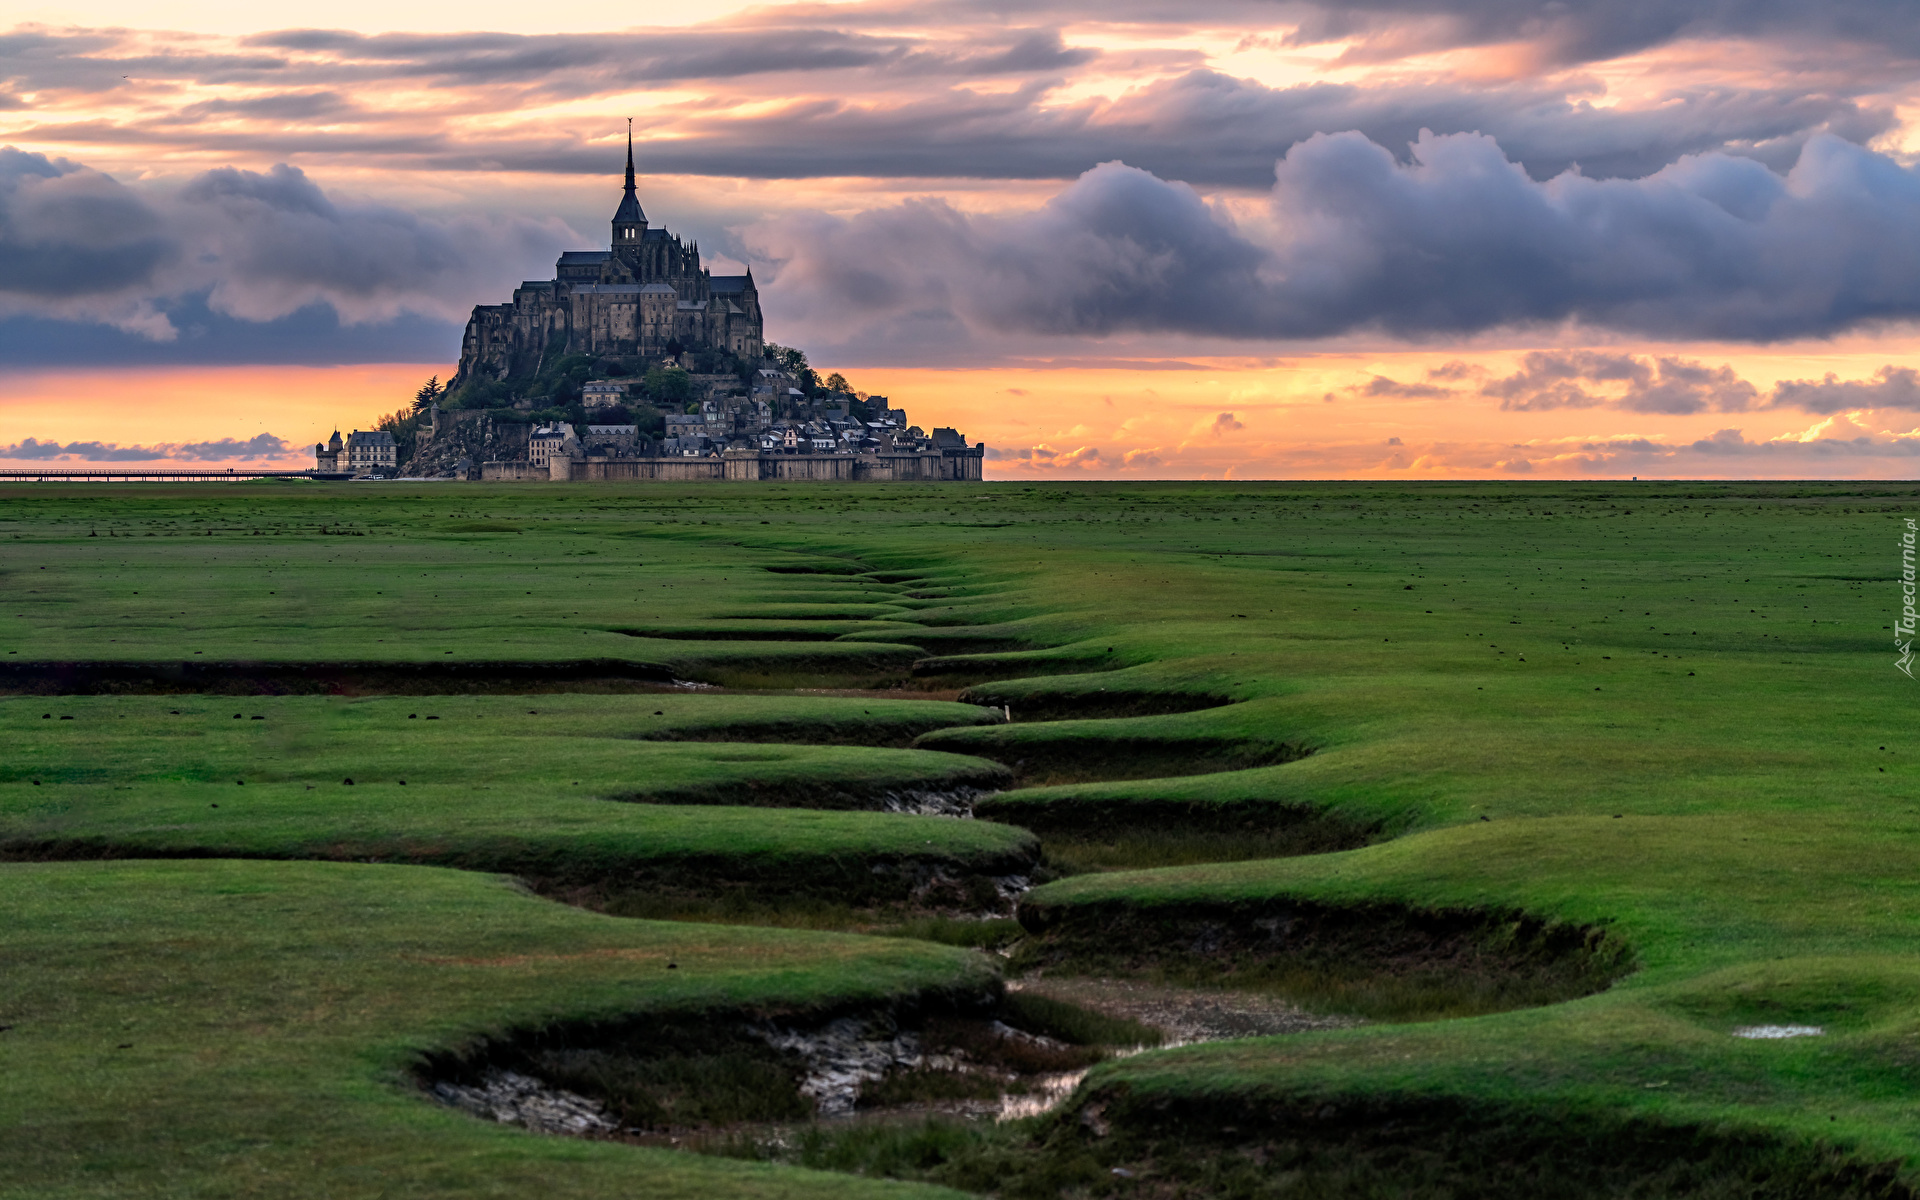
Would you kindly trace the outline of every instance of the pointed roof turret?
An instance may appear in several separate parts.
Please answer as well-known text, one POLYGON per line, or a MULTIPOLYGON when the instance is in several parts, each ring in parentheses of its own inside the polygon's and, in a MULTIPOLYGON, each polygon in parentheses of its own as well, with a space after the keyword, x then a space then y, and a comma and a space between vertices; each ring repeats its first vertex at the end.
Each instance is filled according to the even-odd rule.
POLYGON ((637 198, 632 142, 632 121, 629 117, 626 169, 623 198, 613 218, 615 224, 646 224, 646 218, 637 198))

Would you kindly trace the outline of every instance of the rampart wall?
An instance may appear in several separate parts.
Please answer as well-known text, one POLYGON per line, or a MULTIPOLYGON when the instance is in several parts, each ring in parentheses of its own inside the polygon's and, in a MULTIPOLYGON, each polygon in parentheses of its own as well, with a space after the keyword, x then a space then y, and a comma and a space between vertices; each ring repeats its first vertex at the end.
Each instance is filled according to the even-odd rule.
POLYGON ((667 456, 620 458, 607 457, 569 458, 556 454, 549 463, 537 465, 526 462, 486 462, 478 475, 482 481, 576 481, 599 482, 630 481, 981 481, 983 452, 977 448, 869 455, 824 454, 798 455, 735 450, 720 457, 667 456))

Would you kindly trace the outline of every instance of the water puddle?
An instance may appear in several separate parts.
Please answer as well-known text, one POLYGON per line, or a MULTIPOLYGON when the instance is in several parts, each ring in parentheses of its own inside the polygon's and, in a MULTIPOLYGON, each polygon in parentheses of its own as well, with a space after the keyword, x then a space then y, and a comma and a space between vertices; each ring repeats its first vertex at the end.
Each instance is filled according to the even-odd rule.
POLYGON ((1825 1031, 1822 1027, 1807 1025, 1760 1025, 1737 1028, 1731 1031, 1733 1037, 1756 1040, 1772 1040, 1824 1035, 1825 1031))
MULTIPOLYGON (((1075 1008, 1110 1022, 1099 1046, 1076 1044, 1011 1025, 992 1015, 937 1017, 903 1024, 885 1013, 840 1017, 818 1025, 762 1021, 729 1025, 724 1036, 769 1064, 781 1064, 767 1081, 787 1090, 793 1115, 810 1112, 808 1121, 677 1119, 660 1109, 649 1119, 598 1096, 571 1089, 586 1081, 629 1073, 641 1059, 610 1057, 589 1074, 565 1074, 564 1059, 495 1062, 469 1074, 423 1081, 433 1098, 479 1117, 551 1135, 603 1138, 693 1148, 731 1139, 778 1149, 808 1127, 939 1115, 996 1123, 1041 1116, 1067 1101, 1094 1063, 1151 1049, 1236 1038, 1280 1035, 1352 1026, 1356 1019, 1311 1014, 1278 997, 1259 993, 1196 990, 1104 978, 1035 978, 1007 983, 1006 1014, 1075 1008), (1145 1041, 1162 1034, 1160 1046, 1114 1044, 1112 1031, 1129 1029, 1145 1041)), ((1736 1036, 1803 1036, 1755 1029, 1736 1036)), ((1777 1027, 1818 1033, 1812 1027, 1777 1027)))
POLYGON ((440 1079, 427 1089, 437 1100, 482 1118, 523 1127, 536 1132, 577 1136, 611 1135, 619 1130, 619 1123, 610 1116, 601 1102, 548 1084, 536 1078, 508 1070, 492 1069, 468 1084, 440 1079))
POLYGON ((1006 1094, 1001 1097, 995 1119, 1002 1122, 1039 1116, 1059 1106, 1070 1096, 1087 1074, 1087 1069, 1042 1076, 1030 1081, 1024 1094, 1006 1094))
POLYGON ((857 1106, 864 1090, 894 1074, 919 1071, 959 1072, 967 1065, 954 1054, 928 1053, 918 1032, 887 1029, 873 1022, 844 1017, 816 1030, 765 1028, 754 1031, 772 1048, 805 1060, 806 1070, 797 1090, 812 1101, 820 1118, 850 1115, 857 1106))
POLYGON ((1132 1020, 1165 1032, 1165 1047, 1240 1038, 1271 1036, 1350 1027, 1362 1023, 1358 1018, 1313 1014, 1277 996, 1261 993, 1178 988, 1130 980, 1071 977, 1044 977, 1008 982, 1008 990, 1038 994, 1111 1016, 1132 1020))
POLYGON ((962 786, 950 789, 905 789, 885 793, 880 800, 880 806, 883 811, 913 815, 948 817, 959 819, 972 819, 974 807, 981 799, 998 794, 997 790, 962 786))

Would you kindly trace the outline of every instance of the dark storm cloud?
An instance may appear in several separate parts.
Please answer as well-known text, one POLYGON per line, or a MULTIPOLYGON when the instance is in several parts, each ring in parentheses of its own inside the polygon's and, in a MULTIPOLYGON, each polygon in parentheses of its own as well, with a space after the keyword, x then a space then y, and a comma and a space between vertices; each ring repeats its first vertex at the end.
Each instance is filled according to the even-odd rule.
POLYGON ((167 115, 165 122, 194 123, 208 118, 233 116, 245 118, 297 121, 321 117, 335 118, 359 112, 359 107, 341 93, 330 91, 293 92, 231 100, 219 99, 192 104, 167 115))
POLYGON ((449 316, 468 307, 474 298, 494 295, 549 263, 571 234, 555 224, 520 220, 498 221, 466 217, 434 221, 392 206, 337 204, 299 170, 280 163, 264 174, 227 168, 202 173, 181 192, 175 207, 177 224, 213 256, 212 304, 235 315, 282 316, 315 301, 329 303, 347 319, 390 316, 405 308, 449 316))
POLYGON ((1539 179, 1576 165, 1590 177, 1642 177, 1686 154, 1725 149, 1785 167, 1817 131, 1863 142, 1892 128, 1897 117, 1869 80, 1846 72, 1767 89, 1690 81, 1632 104, 1607 104, 1591 78, 1482 85, 1445 77, 1368 85, 1314 83, 1278 88, 1205 69, 1197 50, 1155 51, 1147 67, 1066 42, 1057 28, 996 27, 898 33, 745 25, 584 35, 277 33, 251 39, 244 53, 165 53, 93 32, 0 39, 0 80, 17 89, 136 90, 143 105, 110 119, 68 119, 60 109, 17 136, 39 142, 173 148, 255 157, 340 156, 393 169, 601 174, 609 153, 573 128, 507 126, 489 134, 457 130, 435 111, 347 101, 346 97, 398 84, 434 88, 459 112, 512 112, 539 97, 577 99, 710 82, 753 107, 701 102, 664 109, 639 129, 648 170, 754 178, 875 177, 1072 178, 1094 164, 1115 159, 1201 186, 1266 187, 1275 160, 1314 133, 1356 130, 1400 156, 1421 131, 1488 133, 1539 179), (1064 98, 1059 87, 1096 59, 1146 80, 1114 98, 1064 98), (174 101, 217 84, 282 90, 276 94, 174 101), (969 79, 1015 78, 1012 90, 972 88, 969 79))
POLYGON ((131 462, 165 460, 224 461, 282 457, 294 450, 290 444, 272 434, 262 434, 246 439, 224 438, 212 441, 125 446, 98 442, 42 442, 30 437, 10 445, 0 445, 0 460, 39 461, 69 459, 91 462, 131 462))
POLYGON ((947 309, 963 319, 1005 329, 1029 328, 1056 334, 1101 334, 1124 328, 1203 329, 1232 318, 1232 297, 1266 291, 1257 269, 1268 255, 1249 244, 1189 188, 1116 164, 1098 167, 1036 212, 1011 219, 968 217, 940 201, 916 201, 843 220, 822 214, 784 219, 765 228, 762 249, 786 261, 776 290, 784 304, 839 308, 853 315, 947 309))
MULTIPOLYGON (((1533 351, 1523 356, 1519 371, 1482 383, 1477 395, 1498 400, 1505 411, 1540 411, 1564 408, 1598 408, 1666 415, 1791 409, 1825 416, 1876 409, 1920 411, 1920 370, 1886 365, 1866 380, 1842 380, 1830 373, 1821 380, 1781 380, 1769 392, 1742 378, 1727 364, 1716 366, 1675 357, 1580 350, 1533 351)), ((1403 384, 1376 374, 1369 383, 1346 389, 1345 395, 1423 399, 1467 396, 1474 394, 1427 384, 1403 384)), ((1430 377, 1463 379, 1485 374, 1484 370, 1455 362, 1429 371, 1430 377)))
MULTIPOLYGON (((1417 338, 1571 322, 1660 338, 1759 341, 1823 334, 1920 315, 1920 178, 1886 157, 1831 137, 1812 140, 1786 179, 1754 161, 1719 155, 1688 159, 1644 179, 1599 181, 1569 174, 1537 183, 1483 136, 1422 138, 1410 166, 1355 133, 1316 137, 1295 147, 1279 166, 1270 207, 1276 234, 1243 230, 1187 187, 1117 163, 1093 169, 1039 210, 1015 216, 970 217, 938 202, 917 202, 843 218, 819 216, 771 221, 756 231, 756 249, 784 265, 768 291, 774 312, 803 320, 835 313, 843 320, 903 307, 948 311, 976 329, 1080 335, 1155 332, 1246 338, 1313 338, 1365 330, 1417 338)), ((1646 391, 1644 403, 1657 412, 1727 403, 1724 381, 1674 377, 1672 389, 1646 391)))
POLYGON ((187 296, 200 296, 210 311, 247 321, 272 321, 320 304, 346 323, 390 320, 405 312, 451 320, 546 265, 573 235, 558 223, 466 217, 435 221, 390 206, 338 203, 298 170, 282 164, 263 174, 227 168, 202 173, 175 193, 136 191, 82 165, 0 147, 0 316, 96 321, 164 342, 180 335, 167 309, 187 296))
POLYGON ((1455 390, 1431 384, 1400 382, 1385 376, 1375 375, 1367 383, 1348 390, 1348 394, 1373 398, 1385 397, 1415 399, 1438 398, 1456 395, 1455 390))
POLYGON ((1830 373, 1820 381, 1805 380, 1783 381, 1776 385, 1772 403, 1777 407, 1790 407, 1823 414, 1829 414, 1851 410, 1881 408, 1920 410, 1920 377, 1914 369, 1889 365, 1882 368, 1870 381, 1842 381, 1830 373))
POLYGON ((1625 472, 1636 468, 1672 471, 1725 469, 1712 465, 1715 460, 1739 459, 1776 462, 1783 468, 1802 461, 1804 474, 1818 476, 1824 463, 1841 463, 1877 458, 1910 459, 1920 456, 1920 438, 1870 434, 1856 427, 1848 427, 1837 436, 1823 436, 1811 439, 1748 440, 1741 429, 1728 428, 1689 443, 1672 444, 1637 438, 1583 443, 1575 454, 1559 459, 1562 463, 1595 472, 1625 472))
POLYGON ((70 366, 205 365, 327 365, 356 363, 455 362, 459 355, 463 323, 406 313, 391 319, 344 325, 331 307, 316 304, 275 320, 245 320, 208 309, 205 295, 191 295, 155 305, 156 315, 174 335, 168 340, 156 340, 138 332, 80 319, 58 320, 32 316, 0 317, 0 367, 31 368, 70 366))
POLYGON ((208 170, 173 192, 130 187, 70 161, 0 147, 0 361, 316 361, 364 361, 376 345, 387 359, 423 356, 400 348, 444 348, 448 332, 475 301, 497 299, 523 277, 548 273, 556 251, 575 239, 559 222, 477 218, 429 219, 390 205, 338 203, 303 173, 283 163, 268 171, 208 170), (354 332, 370 323, 387 328, 354 332))
MULTIPOLYGON (((1374 88, 1320 83, 1278 89, 1200 69, 1147 85, 1115 101, 1056 104, 1048 99, 1049 84, 1002 95, 963 93, 883 104, 824 103, 756 114, 751 118, 689 116, 673 138, 641 148, 652 169, 667 173, 787 177, 851 175, 1008 178, 1067 178, 1098 162, 1118 160, 1197 185, 1266 187, 1276 161, 1294 145, 1320 132, 1355 130, 1402 156, 1421 133, 1483 132, 1493 136, 1538 179, 1577 165, 1589 177, 1642 176, 1684 155, 1725 148, 1787 166, 1814 131, 1828 131, 1862 142, 1896 123, 1892 111, 1841 96, 1726 89, 1678 91, 1654 109, 1594 108, 1551 89, 1523 86, 1473 90, 1452 83, 1374 88)), ((517 160, 512 148, 492 147, 485 152, 510 165, 517 160)), ((604 171, 603 150, 577 166, 604 171)))
POLYGON ((1523 411, 1608 406, 1629 411, 1686 415, 1704 411, 1742 411, 1755 406, 1759 391, 1724 365, 1715 367, 1671 357, 1648 357, 1588 351, 1548 351, 1526 354, 1520 371, 1482 386, 1481 395, 1500 399, 1503 410, 1523 411), (1623 385, 1617 392, 1608 385, 1623 385))
POLYGON ((1012 449, 988 447, 985 457, 1031 469, 1080 469, 1119 466, 1122 460, 1112 455, 1104 455, 1098 447, 1081 447, 1070 450, 1063 450, 1044 444, 1026 448, 1012 449))
POLYGON ((1337 4, 1315 5, 1291 41, 1300 44, 1359 38, 1364 41, 1360 57, 1377 59, 1463 46, 1521 43, 1534 47, 1545 66, 1608 60, 1685 38, 1741 38, 1855 42, 1910 54, 1920 49, 1920 31, 1911 5, 1901 0, 1682 0, 1598 0, 1573 4, 1558 0, 1342 0, 1337 4))
POLYGON ((1085 65, 1101 57, 1100 52, 1089 48, 1068 48, 1057 29, 1029 31, 1018 36, 1014 42, 1003 50, 966 56, 953 60, 952 70, 971 75, 1040 72, 1054 72, 1085 65))
POLYGON ((1917 42, 1911 7, 1896 0, 1830 0, 1817 4, 1794 0, 1518 0, 1325 0, 1276 3, 1272 0, 1189 0, 1174 6, 1159 0, 1110 0, 1095 6, 1084 0, 869 0, 863 3, 786 4, 751 10, 729 20, 736 24, 801 24, 843 26, 862 22, 889 28, 933 28, 989 22, 1104 24, 1154 33, 1197 30, 1240 33, 1251 39, 1279 33, 1293 46, 1360 38, 1372 58, 1467 46, 1521 43, 1539 47, 1543 62, 1557 64, 1595 61, 1637 52, 1689 37, 1738 37, 1850 41, 1911 49, 1917 42))
POLYGON ((1099 52, 1065 46, 1057 29, 1021 29, 981 32, 932 43, 921 37, 864 33, 842 29, 702 27, 585 34, 531 35, 484 33, 362 35, 346 31, 296 30, 259 35, 245 41, 251 47, 316 55, 297 64, 300 75, 323 76, 330 71, 359 74, 375 63, 386 78, 427 76, 451 84, 532 84, 566 93, 612 91, 633 87, 760 75, 897 69, 917 75, 991 76, 1009 73, 1056 72, 1091 62, 1099 52))
MULTIPOLYGON (((0 76, 14 91, 128 93, 155 84, 234 84, 316 89, 418 80, 443 87, 530 86, 559 95, 593 94, 706 79, 724 80, 769 73, 843 72, 901 63, 923 46, 920 39, 828 29, 750 30, 703 28, 538 36, 494 33, 364 35, 347 31, 297 30, 265 34, 234 43, 200 40, 143 40, 125 31, 21 29, 0 37, 0 76)), ((914 66, 916 73, 1037 69, 1023 64, 1048 58, 1032 31, 1002 31, 947 52, 919 54, 914 66)), ((1085 59, 1084 53, 1056 48, 1052 71, 1085 59)))
POLYGON ((162 219, 142 198, 109 178, 66 161, 0 146, 0 297, 14 296, 32 300, 67 300, 126 291, 152 282, 161 267, 178 257, 179 245, 167 234, 162 219))
POLYGON ((270 80, 284 73, 289 63, 281 56, 177 47, 159 53, 150 45, 133 42, 124 31, 21 28, 0 35, 0 79, 17 92, 65 94, 78 93, 130 93, 146 82, 194 82, 202 84, 270 80))

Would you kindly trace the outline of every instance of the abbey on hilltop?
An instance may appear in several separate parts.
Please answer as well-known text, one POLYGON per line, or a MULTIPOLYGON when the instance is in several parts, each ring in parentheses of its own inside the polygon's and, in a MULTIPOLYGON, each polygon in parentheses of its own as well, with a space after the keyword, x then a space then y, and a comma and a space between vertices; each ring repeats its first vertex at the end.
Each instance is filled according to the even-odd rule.
POLYGON ((507 304, 475 306, 466 330, 460 365, 445 389, 433 378, 416 394, 412 408, 383 419, 375 446, 363 432, 316 447, 316 464, 331 474, 344 466, 357 476, 514 481, 734 480, 981 481, 986 448, 948 427, 925 430, 883 396, 857 390, 836 370, 822 379, 801 350, 764 341, 761 303, 752 275, 716 276, 701 266, 698 247, 650 225, 637 197, 630 125, 623 196, 612 218, 610 250, 564 252, 552 280, 521 283, 507 304))
POLYGON ((761 359, 763 344, 762 312, 752 275, 715 276, 701 266, 698 247, 650 224, 637 198, 631 134, 629 129, 624 195, 612 218, 610 250, 562 252, 552 280, 523 282, 507 304, 475 306, 466 330, 455 385, 471 380, 501 380, 538 371, 544 361, 575 353, 639 364, 702 349, 726 351, 750 363, 761 359))

